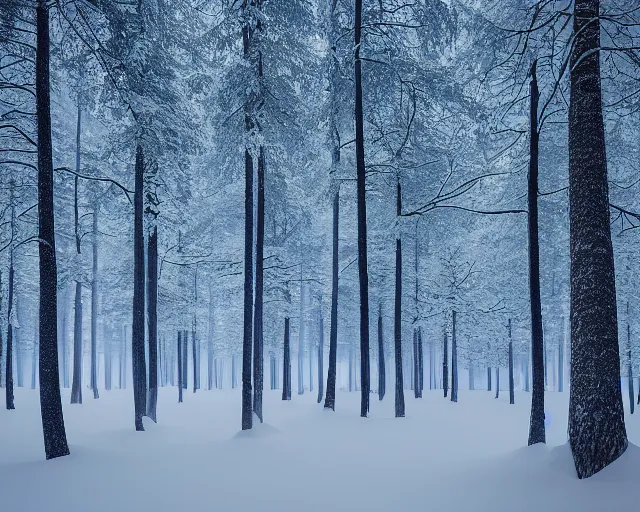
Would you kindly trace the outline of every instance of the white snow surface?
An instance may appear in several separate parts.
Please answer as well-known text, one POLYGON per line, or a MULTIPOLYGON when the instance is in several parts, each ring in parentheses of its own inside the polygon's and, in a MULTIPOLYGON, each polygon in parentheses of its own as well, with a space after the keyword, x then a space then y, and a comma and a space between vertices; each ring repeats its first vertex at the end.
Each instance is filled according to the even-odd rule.
MULTIPOLYGON (((526 447, 529 417, 530 393, 516 393, 516 405, 508 405, 508 392, 496 400, 492 391, 460 391, 458 404, 442 398, 442 391, 424 391, 424 398, 416 400, 406 391, 407 418, 393 418, 393 392, 381 402, 372 394, 370 418, 359 418, 359 393, 338 392, 336 413, 324 410, 316 401, 317 393, 293 394, 291 402, 282 402, 280 391, 264 391, 265 424, 255 426, 251 432, 240 432, 240 391, 199 391, 195 394, 185 391, 185 403, 177 404, 177 388, 162 388, 159 393, 157 426, 145 417, 146 432, 134 432, 132 390, 102 391, 98 401, 86 395, 84 405, 70 405, 67 389, 63 395, 65 420, 72 455, 45 462, 37 391, 16 389, 16 411, 0 410, 0 510, 11 512, 233 511, 386 511, 433 510, 437 511, 546 512, 554 511, 609 512, 636 510, 637 502, 637 480, 640 467, 640 449, 632 444, 619 460, 590 479, 578 481, 566 441, 568 393, 546 393, 548 446, 526 447)), ((640 417, 626 415, 630 443, 640 443, 640 417)))

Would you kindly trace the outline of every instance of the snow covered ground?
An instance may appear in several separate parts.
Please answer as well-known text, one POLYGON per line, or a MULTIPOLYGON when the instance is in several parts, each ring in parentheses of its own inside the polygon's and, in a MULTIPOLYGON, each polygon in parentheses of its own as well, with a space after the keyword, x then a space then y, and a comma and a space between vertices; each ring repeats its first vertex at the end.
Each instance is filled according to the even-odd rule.
MULTIPOLYGON (((0 510, 12 512, 202 511, 403 511, 407 510, 519 512, 579 511, 609 512, 636 510, 640 449, 633 444, 622 458, 593 478, 581 482, 576 478, 566 440, 568 393, 547 393, 547 446, 526 448, 530 399, 528 393, 516 393, 516 405, 509 405, 506 392, 497 400, 487 391, 460 391, 457 405, 443 399, 441 391, 425 392, 425 398, 416 401, 407 390, 407 418, 393 419, 393 392, 382 403, 372 394, 371 418, 359 419, 359 393, 338 392, 336 413, 325 411, 316 402, 316 392, 294 395, 291 402, 281 402, 279 391, 265 391, 265 424, 240 435, 240 390, 185 393, 185 402, 178 405, 176 388, 160 389, 157 426, 145 419, 146 433, 136 433, 133 428, 133 402, 130 390, 102 392, 99 401, 86 396, 84 406, 70 406, 68 395, 62 396, 71 456, 44 462, 37 391, 16 389, 16 411, 0 411, 0 510)), ((626 416, 629 441, 640 445, 640 417, 626 416)))

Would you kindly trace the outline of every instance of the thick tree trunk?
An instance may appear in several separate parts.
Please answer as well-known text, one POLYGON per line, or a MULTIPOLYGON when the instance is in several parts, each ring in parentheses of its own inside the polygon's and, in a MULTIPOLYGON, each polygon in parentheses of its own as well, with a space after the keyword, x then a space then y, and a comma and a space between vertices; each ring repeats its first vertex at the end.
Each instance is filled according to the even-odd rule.
POLYGON ((339 259, 338 249, 339 237, 339 190, 337 187, 333 199, 333 233, 332 256, 332 288, 331 303, 329 360, 327 380, 327 389, 324 407, 335 411, 336 374, 337 360, 337 337, 338 305, 338 293, 339 259))
POLYGON ((288 317, 285 318, 284 337, 284 350, 283 373, 283 385, 282 400, 291 400, 291 373, 290 350, 290 321, 288 317))
POLYGON ((574 28, 575 40, 570 63, 569 154, 570 241, 571 271, 571 386, 569 413, 569 440, 578 477, 585 478, 595 474, 619 457, 628 446, 621 395, 615 277, 613 251, 611 238, 604 123, 603 124, 599 53, 600 43, 600 0, 576 0, 574 4, 574 28))
POLYGON ((385 356, 383 334, 382 307, 380 304, 379 308, 378 321, 378 388, 379 400, 383 400, 386 390, 385 356))
POLYGON ((158 382, 158 336, 157 307, 158 285, 158 241, 157 226, 153 226, 148 238, 147 262, 148 266, 147 271, 148 329, 149 343, 148 341, 149 363, 149 386, 147 409, 146 415, 155 422, 157 422, 156 412, 157 408, 158 382))
POLYGON ((362 62, 360 58, 362 21, 362 0, 356 0, 355 5, 355 124, 357 178, 358 250, 359 285, 360 293, 360 343, 361 365, 361 417, 367 417, 369 410, 370 379, 369 346, 369 303, 367 249, 366 177, 365 155, 364 144, 363 96, 362 83, 362 62))
POLYGON ((317 356, 318 368, 318 394, 317 403, 321 403, 323 398, 323 376, 324 370, 323 366, 324 348, 324 322, 323 317, 320 311, 319 320, 319 335, 317 356))
POLYGON ((91 387, 94 399, 99 398, 97 379, 97 328, 98 306, 98 211, 96 206, 93 211, 92 234, 93 238, 92 255, 92 286, 91 309, 91 357, 90 380, 91 387))
POLYGON ((457 402, 458 382, 457 348, 456 324, 456 320, 457 314, 455 310, 452 313, 452 344, 451 348, 452 354, 452 375, 451 398, 451 402, 457 402))
MULTIPOLYGON (((630 331, 630 324, 628 320, 627 325, 627 342, 628 358, 627 362, 628 374, 628 386, 629 400, 630 414, 634 414, 635 398, 633 381, 632 358, 631 344, 630 331)), ((627 314, 629 311, 629 305, 627 302, 627 314)))
POLYGON ((37 0, 36 9, 37 48, 36 55, 36 112, 38 140, 38 197, 39 275, 40 279, 39 298, 39 324, 40 328, 39 359, 40 400, 46 458, 50 459, 69 454, 66 437, 60 392, 57 345, 57 273, 55 243, 54 205, 53 194, 53 165, 51 133, 49 64, 50 51, 48 6, 46 0, 37 0))
POLYGON ((561 337, 559 341, 558 354, 558 392, 564 392, 564 339, 566 331, 565 324, 565 318, 563 315, 562 322, 563 332, 561 337))
POLYGON ((144 175, 144 157, 142 145, 138 143, 136 150, 134 203, 134 281, 132 319, 132 366, 134 393, 134 415, 136 431, 144 431, 142 419, 146 412, 146 394, 147 390, 146 373, 145 340, 145 273, 144 250, 143 205, 144 175))

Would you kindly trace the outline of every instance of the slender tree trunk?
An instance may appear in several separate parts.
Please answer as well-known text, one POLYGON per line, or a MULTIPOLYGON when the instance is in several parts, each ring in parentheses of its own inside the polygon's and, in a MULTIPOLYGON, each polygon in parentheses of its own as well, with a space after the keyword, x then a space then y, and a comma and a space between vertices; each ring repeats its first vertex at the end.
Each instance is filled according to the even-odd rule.
POLYGON ((36 379, 37 369, 38 337, 39 335, 38 330, 38 326, 37 321, 34 327, 33 349, 32 352, 32 360, 31 387, 32 391, 36 389, 36 379))
POLYGON ((558 353, 558 391, 563 393, 564 389, 564 338, 566 331, 565 322, 565 318, 563 315, 562 319, 563 333, 559 342, 558 353))
POLYGON ((157 226, 153 226, 148 238, 147 262, 148 266, 147 271, 148 329, 149 343, 148 341, 149 363, 149 389, 146 415, 157 423, 156 413, 157 409, 158 381, 158 348, 157 307, 158 285, 158 241, 157 226))
POLYGON ((242 391, 242 430, 252 429, 252 377, 251 373, 252 367, 252 333, 253 311, 253 161, 249 151, 245 149, 245 236, 244 259, 244 321, 243 344, 242 391))
MULTIPOLYGON (((396 379, 395 386, 395 417, 405 417, 404 385, 402 353, 402 245, 399 225, 396 240, 395 283, 394 314, 394 344, 395 366, 396 379)), ((402 213, 402 193, 400 180, 398 176, 397 183, 397 221, 400 222, 402 213)))
POLYGON ((263 278, 265 202, 265 152, 261 145, 257 169, 257 208, 256 231, 255 294, 254 325, 253 381, 253 411, 261 423, 263 422, 263 414, 262 403, 264 372, 263 343, 263 278))
POLYGON ((451 399, 452 402, 457 402, 458 382, 457 348, 456 323, 456 318, 457 314, 455 310, 452 313, 452 376, 451 399))
POLYGON ((193 373, 193 393, 195 393, 198 388, 198 374, 199 360, 197 356, 197 349, 198 343, 196 333, 196 319, 194 314, 192 330, 192 351, 193 373))
POLYGON ((360 303, 360 343, 361 365, 361 417, 367 417, 369 410, 370 379, 369 346, 369 303, 367 249, 366 177, 364 140, 363 101, 362 78, 362 62, 360 57, 361 45, 362 15, 362 0, 356 0, 355 5, 355 126, 357 177, 358 244, 358 256, 360 303))
POLYGON ((304 316, 305 314, 305 309, 306 289, 302 279, 302 265, 301 263, 300 274, 300 319, 298 347, 297 374, 298 377, 297 382, 297 391, 300 396, 304 393, 304 381, 303 377, 304 371, 304 350, 305 328, 306 324, 304 316))
POLYGON ((183 345, 182 338, 182 331, 178 329, 177 346, 177 360, 178 394, 178 403, 183 403, 183 368, 182 361, 183 357, 182 350, 183 345))
POLYGON ((413 344, 412 379, 412 385, 414 392, 414 397, 419 399, 419 373, 418 368, 419 362, 418 349, 417 332, 417 328, 413 328, 413 344))
POLYGON ((496 399, 499 398, 500 384, 500 369, 498 365, 496 368, 496 392, 495 397, 496 399))
POLYGON ((144 250, 143 205, 144 175, 144 157, 142 145, 138 143, 136 150, 134 203, 134 277, 132 329, 132 366, 134 393, 134 415, 136 431, 144 431, 142 419, 146 412, 146 394, 147 390, 146 373, 145 342, 145 273, 144 250))
POLYGON ((283 385, 282 400, 291 400, 291 373, 290 350, 290 321, 288 317, 285 318, 284 343, 284 351, 283 374, 283 385))
POLYGON ((323 366, 324 346, 324 322, 322 312, 320 312, 319 319, 319 331, 318 350, 317 354, 318 364, 318 396, 317 403, 321 403, 323 398, 323 376, 324 370, 323 366))
POLYGON ((378 321, 378 388, 379 400, 383 400, 386 390, 385 356, 383 334, 382 307, 380 304, 379 308, 378 321))
POLYGON ((336 188, 333 200, 333 234, 332 257, 332 288, 331 303, 329 361, 327 380, 327 390, 324 407, 335 411, 336 374, 337 360, 337 348, 338 292, 339 260, 338 248, 339 238, 339 188, 336 188))
POLYGON ((209 292, 209 327, 208 332, 207 355, 207 386, 208 390, 213 390, 215 379, 214 375, 215 369, 214 371, 215 366, 213 344, 214 329, 215 325, 214 318, 213 295, 213 290, 210 283, 209 292))
POLYGON ((491 367, 487 367, 487 391, 491 391, 492 389, 492 371, 491 367))
MULTIPOLYGON (((82 324, 82 296, 81 237, 79 221, 79 210, 78 197, 79 179, 76 175, 74 182, 74 225, 77 259, 77 265, 76 272, 78 272, 76 283, 74 310, 74 344, 73 367, 73 376, 71 398, 71 404, 82 404, 82 380, 83 361, 82 324)), ((76 142, 76 172, 80 173, 81 110, 80 100, 78 100, 77 111, 76 142)))
POLYGON ((188 331, 183 329, 183 346, 182 353, 183 351, 182 364, 183 368, 182 373, 182 386, 185 391, 188 387, 188 331))
POLYGON ((424 368, 423 353, 423 349, 422 334, 421 327, 418 327, 418 340, 417 338, 418 344, 418 356, 419 362, 418 366, 419 376, 419 398, 422 398, 422 393, 424 389, 424 368))
POLYGON ((39 275, 40 279, 39 298, 39 324, 40 328, 39 361, 40 401, 46 459, 50 459, 69 454, 66 437, 60 392, 57 345, 57 273, 55 243, 54 205, 53 194, 53 165, 51 133, 49 64, 50 51, 49 30, 49 14, 46 0, 37 0, 36 9, 37 48, 36 53, 36 112, 38 140, 38 197, 39 275))
POLYGON ((540 284, 540 269, 538 223, 538 161, 539 149, 538 110, 539 94, 536 70, 536 61, 534 61, 531 72, 530 96, 531 100, 530 111, 530 154, 528 184, 528 225, 529 247, 529 282, 531 317, 531 346, 533 373, 533 386, 528 445, 546 442, 544 418, 544 397, 545 383, 544 348, 540 284))
POLYGON ((94 399, 99 398, 97 379, 97 328, 98 306, 98 211, 96 206, 93 212, 92 233, 93 237, 92 256, 92 287, 91 310, 91 368, 90 381, 94 399))
POLYGON ((449 378, 448 371, 448 340, 446 326, 444 331, 443 354, 443 394, 445 398, 447 398, 448 390, 448 382, 449 378))
MULTIPOLYGON (((15 410, 14 399, 13 364, 13 319, 15 315, 14 310, 14 273, 15 275, 13 248, 11 248, 10 257, 9 275, 8 286, 8 312, 7 341, 5 367, 6 385, 5 391, 6 401, 6 410, 15 410)), ((12 224, 13 222, 13 206, 12 208, 12 224)))
MULTIPOLYGON (((630 331, 630 324, 628 319, 627 324, 627 338, 628 360, 627 364, 628 370, 628 386, 629 398, 630 414, 634 414, 634 407, 635 405, 634 400, 635 398, 633 381, 632 358, 631 344, 630 331)), ((627 301, 627 316, 629 312, 629 304, 627 301)))
POLYGON ((611 237, 606 158, 605 135, 602 108, 600 65, 600 0, 576 0, 574 4, 574 29, 575 39, 570 62, 569 158, 570 240, 571 272, 571 385, 569 413, 569 440, 578 477, 585 478, 595 474, 619 457, 628 446, 621 393, 614 261, 611 237))
POLYGON ((514 376, 513 349, 512 334, 511 323, 511 319, 509 319, 508 324, 508 336, 509 340, 508 349, 508 359, 509 381, 509 398, 510 404, 514 404, 514 376))

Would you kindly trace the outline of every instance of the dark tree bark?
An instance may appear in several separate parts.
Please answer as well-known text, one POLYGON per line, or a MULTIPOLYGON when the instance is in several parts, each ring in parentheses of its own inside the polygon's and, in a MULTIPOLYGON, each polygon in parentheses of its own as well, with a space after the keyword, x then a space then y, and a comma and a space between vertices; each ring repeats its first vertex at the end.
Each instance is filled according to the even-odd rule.
MULTIPOLYGON (((82 330, 82 276, 78 275, 76 280, 74 310, 74 343, 73 366, 73 375, 71 397, 71 404, 82 404, 82 385, 83 353, 82 330)), ((76 175, 74 182, 74 227, 77 258, 78 263, 80 263, 81 253, 81 237, 79 221, 79 212, 78 195, 79 179, 76 175)), ((81 108, 80 99, 78 100, 77 111, 76 142, 76 172, 80 173, 81 108)), ((76 271, 81 275, 82 269, 77 267, 76 271)))
POLYGON ((417 328, 413 328, 413 344, 412 379, 412 384, 414 392, 414 397, 418 399, 420 395, 419 388, 419 372, 418 368, 419 364, 418 347, 418 341, 417 328))
MULTIPOLYGON (((92 281, 91 314, 91 360, 90 383, 94 399, 99 398, 97 379, 97 328, 98 306, 98 212, 96 203, 92 216, 92 234, 93 238, 92 253, 92 281)), ((106 365, 106 349, 105 351, 105 367, 106 365)))
POLYGON ((318 350, 317 354, 318 362, 318 394, 317 403, 321 403, 323 398, 324 389, 323 388, 323 375, 324 371, 323 367, 324 345, 324 322, 323 317, 320 311, 319 320, 319 331, 318 350))
POLYGON ((509 381, 509 398, 510 404, 514 404, 514 376, 513 369, 514 371, 513 354, 513 348, 511 324, 511 318, 508 321, 508 336, 509 340, 508 349, 508 359, 509 381))
POLYGON ((530 102, 530 155, 528 181, 528 227, 529 249, 529 283, 531 318, 531 346, 533 373, 533 385, 528 445, 546 442, 544 418, 544 389, 545 383, 543 330, 540 285, 540 269, 538 219, 538 164, 539 146, 538 113, 539 93, 536 69, 536 60, 531 67, 530 102))
POLYGON ((492 371, 491 367, 487 367, 487 391, 491 391, 492 389, 492 371))
POLYGON ((196 333, 196 319, 194 314, 192 330, 192 337, 191 335, 192 343, 192 351, 193 373, 193 393, 196 393, 198 386, 198 370, 199 362, 197 354, 197 349, 198 343, 196 333))
POLYGON ((422 334, 421 327, 419 327, 417 336, 418 348, 418 359, 419 365, 418 363, 419 378, 418 383, 419 381, 419 398, 422 398, 422 393, 424 389, 424 370, 423 351, 422 334))
POLYGON ((188 387, 188 331, 183 329, 183 348, 182 353, 183 351, 182 364, 183 368, 182 375, 182 386, 185 391, 188 387))
POLYGON ((603 120, 599 53, 600 43, 600 0, 576 0, 574 4, 574 29, 575 39, 570 62, 569 157, 570 243, 571 271, 571 387, 569 411, 569 440, 578 477, 585 478, 596 473, 618 458, 628 446, 621 393, 614 261, 611 237, 604 124, 603 120))
POLYGON ((177 346, 177 359, 178 393, 178 402, 181 403, 183 402, 183 387, 182 385, 183 381, 182 376, 183 370, 182 361, 183 357, 182 352, 182 348, 183 344, 182 339, 182 331, 178 329, 177 346))
POLYGON ((383 332, 382 309, 382 305, 379 306, 378 323, 378 388, 379 400, 383 400, 386 390, 385 354, 384 349, 383 332))
POLYGON ((283 385, 282 400, 291 400, 291 373, 290 350, 290 321, 288 317, 285 318, 284 339, 284 350, 283 373, 283 385))
POLYGON ((500 368, 498 367, 496 367, 496 392, 495 397, 496 399, 499 398, 500 384, 500 368))
MULTIPOLYGON (((1 327, 0 329, 0 388, 4 387, 3 386, 3 374, 2 370, 3 364, 3 337, 1 327)), ((2 311, 3 306, 2 302, 3 296, 3 290, 2 271, 0 268, 0 311, 2 311)))
POLYGON ((252 429, 252 354, 253 290, 253 161, 249 151, 245 149, 245 225, 244 266, 244 305, 242 377, 242 430, 252 429))
POLYGON ((262 402, 264 373, 263 350, 263 294, 264 240, 265 200, 265 154, 261 145, 257 169, 257 208, 256 231, 255 294, 254 323, 253 386, 253 410, 261 423, 263 422, 262 402))
MULTIPOLYGON (((404 384, 402 354, 402 247, 401 236, 399 230, 396 239, 395 283, 394 312, 394 344, 395 366, 396 379, 395 384, 395 417, 405 417, 404 384)), ((397 220, 400 221, 402 213, 402 193, 400 180, 398 176, 397 183, 397 220)))
POLYGON ((564 344, 565 322, 565 317, 562 318, 563 333, 561 338, 559 342, 558 353, 558 392, 564 392, 564 344))
POLYGON ((338 292, 339 260, 338 248, 339 220, 339 190, 337 187, 333 199, 333 234, 332 257, 332 282, 330 340, 329 353, 329 362, 327 380, 327 389, 324 407, 335 411, 336 372, 337 360, 337 348, 338 292))
POLYGON ((445 398, 447 398, 448 392, 448 382, 449 378, 448 371, 448 341, 447 332, 445 327, 444 335, 443 350, 443 394, 445 398))
POLYGON ((355 126, 357 177, 358 251, 359 284, 360 294, 360 343, 361 365, 361 417, 367 417, 369 410, 370 378, 369 347, 369 303, 367 248, 366 178, 365 153, 364 144, 363 97, 362 84, 362 63, 360 58, 362 21, 362 0, 356 0, 355 5, 355 126))
POLYGON ((36 55, 36 112, 38 140, 38 191, 39 275, 40 279, 39 302, 39 324, 40 328, 39 361, 40 401, 46 459, 50 459, 69 454, 64 423, 60 391, 57 345, 57 277, 53 189, 53 164, 51 134, 49 64, 50 51, 49 30, 49 14, 46 0, 37 0, 36 9, 37 48, 36 55))
MULTIPOLYGON (((630 414, 634 414, 634 407, 635 405, 634 400, 635 398, 633 381, 632 360, 631 344, 630 331, 630 324, 627 320, 627 340, 628 358, 627 362, 628 374, 628 388, 629 398, 630 414)), ((627 315, 629 312, 629 303, 627 303, 627 315)))
POLYGON ((132 317, 132 364, 134 395, 134 415, 136 431, 144 431, 142 419, 146 412, 146 394, 147 390, 146 375, 145 336, 145 272, 144 249, 143 210, 144 171, 144 157, 142 145, 138 143, 136 150, 134 203, 134 281, 132 317))
POLYGON ((298 348, 297 367, 297 391, 299 395, 303 395, 304 391, 304 340, 306 332, 305 312, 306 290, 302 280, 302 265, 301 263, 300 274, 300 311, 298 348))
MULTIPOLYGON (((7 341, 5 367, 5 382, 6 410, 15 410, 14 399, 13 366, 13 325, 14 289, 14 260, 13 251, 11 247, 8 286, 8 310, 7 341)), ((12 224, 13 222, 13 206, 12 208, 12 224)))
POLYGON ((148 344, 149 360, 149 389, 146 415, 155 422, 157 422, 156 412, 157 408, 158 380, 158 347, 157 324, 158 269, 158 241, 157 226, 153 226, 148 238, 147 263, 148 263, 147 274, 147 288, 148 332, 149 340, 148 344))
POLYGON ((458 380, 457 350, 456 322, 457 314, 455 310, 452 313, 452 344, 451 348, 452 354, 452 375, 451 398, 451 402, 457 402, 458 380))

